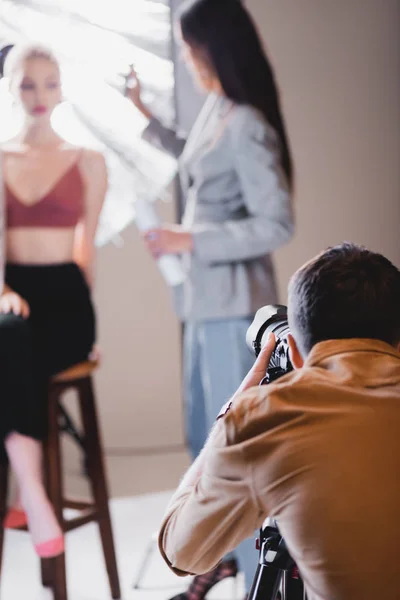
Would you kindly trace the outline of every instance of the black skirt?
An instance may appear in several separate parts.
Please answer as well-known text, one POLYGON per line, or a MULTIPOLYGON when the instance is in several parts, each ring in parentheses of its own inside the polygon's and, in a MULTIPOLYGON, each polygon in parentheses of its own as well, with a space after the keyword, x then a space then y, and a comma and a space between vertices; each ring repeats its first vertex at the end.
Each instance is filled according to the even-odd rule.
POLYGON ((75 263, 39 266, 8 264, 6 270, 6 283, 27 301, 30 307, 30 315, 27 320, 13 314, 0 314, 0 452, 4 458, 4 440, 8 434, 14 431, 39 440, 43 440, 47 432, 47 390, 50 377, 55 374, 87 359, 95 340, 95 317, 89 289, 81 271, 75 263))

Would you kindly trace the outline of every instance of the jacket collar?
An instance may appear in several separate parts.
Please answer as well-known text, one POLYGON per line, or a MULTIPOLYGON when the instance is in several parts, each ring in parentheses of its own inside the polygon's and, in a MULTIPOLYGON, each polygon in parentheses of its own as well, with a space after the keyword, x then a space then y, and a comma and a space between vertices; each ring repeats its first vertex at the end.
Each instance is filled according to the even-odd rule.
POLYGON ((399 369, 400 367, 400 352, 385 342, 372 339, 362 339, 356 338, 354 339, 348 339, 330 340, 318 343, 312 349, 305 361, 305 366, 309 367, 317 365, 329 358, 339 354, 369 353, 382 354, 394 357, 399 361, 399 369))

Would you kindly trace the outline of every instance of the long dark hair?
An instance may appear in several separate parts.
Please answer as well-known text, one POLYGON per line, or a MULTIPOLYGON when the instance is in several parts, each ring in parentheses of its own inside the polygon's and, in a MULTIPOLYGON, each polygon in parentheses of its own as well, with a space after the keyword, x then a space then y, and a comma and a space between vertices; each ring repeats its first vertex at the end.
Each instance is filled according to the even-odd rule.
POLYGON ((239 0, 191 0, 183 5, 179 15, 182 37, 189 46, 204 52, 219 79, 226 97, 239 104, 248 104, 260 110, 268 122, 275 130, 280 138, 282 150, 282 166, 292 187, 293 183, 293 169, 290 149, 273 70, 264 51, 263 46, 252 18, 239 0))

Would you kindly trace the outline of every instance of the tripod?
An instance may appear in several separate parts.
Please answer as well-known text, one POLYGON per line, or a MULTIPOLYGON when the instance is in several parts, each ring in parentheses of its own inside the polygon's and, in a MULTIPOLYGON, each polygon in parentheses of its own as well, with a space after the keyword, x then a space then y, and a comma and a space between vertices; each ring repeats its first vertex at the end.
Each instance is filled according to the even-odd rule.
POLYGON ((266 523, 260 531, 260 551, 258 567, 252 585, 248 600, 307 600, 303 583, 299 575, 298 569, 289 553, 275 521, 268 519, 266 523))

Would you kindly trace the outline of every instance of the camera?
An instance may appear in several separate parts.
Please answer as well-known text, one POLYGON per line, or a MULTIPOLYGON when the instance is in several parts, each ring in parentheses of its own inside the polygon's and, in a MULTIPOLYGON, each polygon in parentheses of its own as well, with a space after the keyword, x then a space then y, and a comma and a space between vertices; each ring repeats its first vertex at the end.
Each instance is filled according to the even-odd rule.
POLYGON ((287 316, 287 307, 282 305, 269 305, 258 310, 252 323, 248 329, 246 336, 246 341, 249 348, 257 357, 266 343, 270 333, 274 333, 276 340, 276 344, 270 360, 266 374, 260 385, 271 383, 294 369, 290 360, 289 353, 288 334, 290 333, 287 316))

